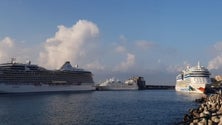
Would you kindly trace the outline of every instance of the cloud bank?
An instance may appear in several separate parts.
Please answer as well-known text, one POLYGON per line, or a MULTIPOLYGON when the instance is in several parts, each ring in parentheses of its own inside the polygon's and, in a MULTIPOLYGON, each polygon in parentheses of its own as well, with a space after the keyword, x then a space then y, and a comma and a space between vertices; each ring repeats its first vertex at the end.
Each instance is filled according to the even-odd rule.
POLYGON ((1 40, 0 41, 0 63, 10 62, 11 57, 12 58, 17 58, 15 59, 19 62, 23 62, 30 59, 36 61, 37 56, 39 51, 38 50, 39 46, 35 45, 36 46, 32 47, 28 45, 23 41, 22 42, 16 41, 13 39, 9 37, 6 37, 1 40))
POLYGON ((7 60, 12 57, 16 57, 19 62, 23 62, 28 59, 35 62, 39 65, 51 69, 56 69, 60 68, 65 61, 69 61, 73 64, 79 64, 80 68, 92 71, 98 79, 103 79, 115 76, 121 79, 122 78, 126 79, 134 75, 139 75, 152 79, 157 80, 151 75, 160 73, 165 74, 174 72, 181 68, 179 66, 175 66, 167 67, 167 65, 157 57, 158 52, 162 57, 162 51, 160 51, 156 43, 145 40, 140 40, 130 41, 123 35, 120 36, 117 41, 100 41, 98 38, 100 33, 99 29, 95 23, 85 20, 79 20, 78 22, 69 27, 62 25, 58 26, 58 29, 53 36, 47 39, 40 45, 31 45, 24 42, 17 42, 10 37, 6 37, 0 41, 0 57, 3 61, 7 60), (149 76, 152 76, 153 78, 149 78, 149 76), (159 59, 157 63, 156 60, 159 59), (161 67, 158 69, 156 68, 161 67))

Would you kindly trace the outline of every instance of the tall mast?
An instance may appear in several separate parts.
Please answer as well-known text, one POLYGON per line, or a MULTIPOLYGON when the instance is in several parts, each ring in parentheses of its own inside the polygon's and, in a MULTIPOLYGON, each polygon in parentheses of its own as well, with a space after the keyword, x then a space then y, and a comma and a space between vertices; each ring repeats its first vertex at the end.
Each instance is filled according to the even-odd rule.
POLYGON ((198 69, 200 69, 200 62, 198 60, 198 69))

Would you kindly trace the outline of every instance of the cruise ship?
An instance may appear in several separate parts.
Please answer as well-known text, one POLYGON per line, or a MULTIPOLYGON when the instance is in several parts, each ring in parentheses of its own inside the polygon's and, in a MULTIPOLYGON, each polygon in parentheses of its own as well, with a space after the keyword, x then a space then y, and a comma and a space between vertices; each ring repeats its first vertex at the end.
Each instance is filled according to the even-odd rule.
POLYGON ((195 93, 204 93, 205 91, 206 85, 210 83, 210 77, 211 73, 204 67, 199 65, 201 64, 198 61, 198 65, 193 67, 191 67, 187 66, 178 76, 177 74, 176 81, 176 85, 175 87, 176 91, 188 92, 195 93))
POLYGON ((122 90, 136 90, 143 89, 145 86, 145 81, 143 77, 132 77, 128 79, 123 82, 117 79, 113 78, 108 79, 103 82, 100 83, 96 85, 96 90, 119 90, 117 91, 122 90))
POLYGON ((82 69, 78 68, 78 66, 74 67, 73 68, 69 61, 65 62, 65 63, 60 69, 56 70, 49 70, 37 65, 31 64, 30 60, 26 63, 17 63, 14 58, 10 61, 12 62, 0 64, 0 93, 14 93, 35 92, 45 92, 66 91, 82 91, 93 90, 95 89, 92 74, 90 71, 86 71, 82 69))

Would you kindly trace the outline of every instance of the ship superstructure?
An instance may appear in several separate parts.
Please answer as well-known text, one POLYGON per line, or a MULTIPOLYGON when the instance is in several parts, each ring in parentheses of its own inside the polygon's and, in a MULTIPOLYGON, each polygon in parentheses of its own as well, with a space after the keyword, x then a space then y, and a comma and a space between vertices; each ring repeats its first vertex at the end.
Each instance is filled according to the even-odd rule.
POLYGON ((199 93, 204 93, 205 91, 206 85, 210 83, 210 75, 211 75, 207 68, 200 66, 200 64, 198 61, 198 65, 193 67, 191 67, 187 66, 178 76, 177 74, 176 81, 176 85, 175 87, 176 91, 190 92, 199 93))

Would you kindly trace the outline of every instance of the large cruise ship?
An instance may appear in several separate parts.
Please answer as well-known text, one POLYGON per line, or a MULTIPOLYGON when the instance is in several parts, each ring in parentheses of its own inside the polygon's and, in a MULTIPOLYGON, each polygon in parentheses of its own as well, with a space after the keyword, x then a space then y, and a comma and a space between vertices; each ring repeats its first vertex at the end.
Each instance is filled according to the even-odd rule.
POLYGON ((34 92, 42 92, 63 91, 80 91, 91 90, 95 89, 92 74, 90 71, 86 71, 77 67, 72 67, 69 61, 65 62, 65 64, 58 70, 49 70, 37 65, 31 64, 30 60, 26 64, 22 63, 17 63, 13 58, 10 63, 6 63, 0 64, 0 93, 13 93, 34 92))
POLYGON ((199 65, 201 64, 198 61, 198 65, 193 67, 189 67, 189 66, 178 75, 177 74, 176 81, 176 85, 175 87, 176 91, 188 92, 197 93, 204 93, 207 84, 210 83, 210 72, 204 67, 199 65))

